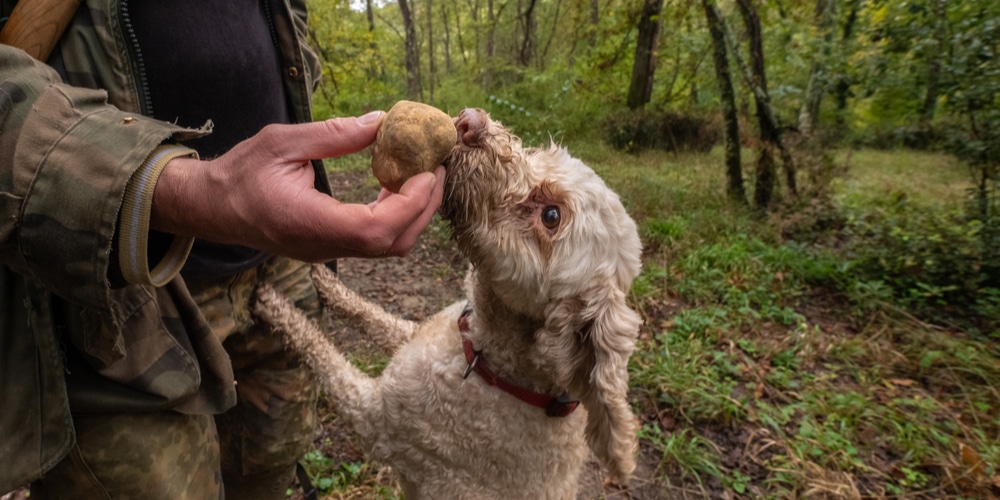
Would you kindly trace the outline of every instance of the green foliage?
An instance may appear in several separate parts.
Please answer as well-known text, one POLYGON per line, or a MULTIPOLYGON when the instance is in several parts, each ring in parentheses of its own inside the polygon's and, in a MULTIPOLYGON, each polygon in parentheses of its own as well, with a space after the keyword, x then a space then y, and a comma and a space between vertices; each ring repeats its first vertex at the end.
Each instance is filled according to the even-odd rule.
MULTIPOLYGON (((639 438, 647 440, 662 453, 661 464, 668 468, 676 468, 678 476, 685 479, 691 479, 700 483, 703 476, 712 476, 719 477, 723 475, 720 467, 718 454, 711 442, 688 429, 684 429, 675 433, 665 433, 657 426, 647 425, 638 430, 639 438)), ((740 478, 734 478, 733 483, 738 482, 740 478)))
MULTIPOLYGON (((337 116, 357 116, 373 109, 387 109, 404 94, 400 89, 405 89, 405 72, 403 68, 402 45, 391 27, 379 23, 374 31, 369 31, 365 13, 353 9, 347 0, 309 1, 310 16, 309 20, 310 42, 321 57, 323 74, 320 86, 313 96, 313 114, 316 119, 324 119, 337 116)), ((399 19, 398 9, 383 9, 385 15, 399 19)))
POLYGON ((678 241, 688 229, 689 223, 688 219, 677 215, 673 215, 666 218, 653 217, 644 221, 641 228, 643 241, 658 246, 669 246, 671 242, 678 241))
POLYGON ((738 235, 734 240, 712 244, 706 244, 690 250, 681 258, 674 261, 672 276, 678 277, 669 286, 695 304, 717 304, 734 313, 731 320, 735 326, 771 321, 790 326, 796 325, 802 318, 789 306, 802 292, 805 267, 801 264, 812 260, 804 247, 791 243, 776 247, 759 239, 751 239, 738 235))
MULTIPOLYGON (((646 152, 627 160, 594 147, 584 150, 588 159, 624 197, 636 217, 649 255, 631 293, 647 315, 648 335, 630 359, 630 383, 640 408, 654 406, 640 436, 656 449, 668 481, 706 490, 710 484, 764 498, 809 497, 824 491, 858 491, 862 496, 981 495, 983 490, 963 490, 950 478, 969 473, 960 467, 943 470, 925 464, 956 464, 959 443, 973 447, 987 464, 999 463, 1000 446, 991 437, 1000 431, 1000 368, 995 343, 943 332, 911 319, 922 302, 928 311, 953 318, 964 314, 927 296, 928 290, 915 284, 918 279, 986 279, 977 223, 962 215, 960 188, 942 186, 957 179, 956 163, 934 154, 859 152, 848 178, 836 185, 835 207, 843 224, 828 228, 808 244, 778 239, 768 222, 731 209, 704 193, 719 192, 695 157, 646 152), (735 461, 727 453, 743 449, 744 459, 735 461), (887 196, 902 189, 903 178, 908 195, 887 196), (657 315, 669 303, 670 314, 657 315), (907 263, 920 262, 918 271, 907 263)), ((981 306, 996 318, 996 291, 983 287, 962 311, 981 306)), ((939 295, 958 293, 940 286, 939 295)), ((993 465, 984 474, 997 474, 993 465)))
POLYGON ((969 212, 985 226, 981 232, 983 245, 996 247, 1000 240, 1000 147, 1000 6, 995 2, 964 2, 950 7, 950 36, 951 58, 946 61, 945 71, 948 76, 945 91, 949 110, 959 126, 949 128, 948 149, 970 166, 973 182, 970 192, 974 205, 969 212))
POLYGON ((371 377, 378 377, 384 369, 388 363, 389 359, 384 353, 365 351, 361 352, 349 353, 346 356, 353 366, 357 367, 366 374, 371 377))
POLYGON ((969 217, 963 210, 945 211, 926 208, 912 202, 904 195, 898 193, 882 206, 846 207, 847 217, 845 232, 852 261, 848 290, 857 303, 870 305, 877 303, 871 299, 889 299, 933 320, 957 323, 983 332, 1000 334, 1000 318, 995 314, 1000 305, 996 302, 1000 288, 1000 250, 993 242, 994 236, 984 237, 984 231, 991 231, 978 219, 969 217))
POLYGON ((533 114, 531 110, 501 97, 490 95, 488 99, 488 103, 485 107, 493 119, 498 120, 521 137, 524 144, 530 146, 543 146, 550 141, 558 141, 562 135, 558 124, 554 123, 553 114, 537 111, 533 114))
POLYGON ((731 396, 737 387, 738 372, 735 360, 714 349, 714 340, 725 325, 725 311, 719 308, 709 308, 683 310, 673 320, 673 329, 662 334, 656 341, 635 353, 630 361, 632 385, 658 397, 659 403, 675 409, 687 419, 720 423, 730 423, 745 417, 744 403, 731 396))
POLYGON ((661 149, 667 151, 681 151, 708 152, 721 140, 721 127, 719 122, 706 117, 648 110, 631 110, 624 109, 608 114, 601 122, 604 137, 614 148, 632 153, 645 149, 661 149))
POLYGON ((338 492, 364 490, 367 498, 374 498, 393 499, 398 497, 392 489, 378 485, 371 486, 371 466, 362 462, 344 463, 339 464, 319 450, 312 450, 303 457, 301 462, 313 484, 321 494, 328 495, 338 492))

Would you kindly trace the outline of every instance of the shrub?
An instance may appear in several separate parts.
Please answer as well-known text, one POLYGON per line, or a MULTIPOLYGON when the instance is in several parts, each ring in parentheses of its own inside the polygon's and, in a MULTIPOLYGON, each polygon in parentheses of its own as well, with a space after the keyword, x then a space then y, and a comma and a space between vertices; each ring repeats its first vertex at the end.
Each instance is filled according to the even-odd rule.
POLYGON ((848 240, 847 247, 853 258, 851 273, 856 281, 868 283, 882 282, 891 289, 895 300, 919 314, 932 320, 956 323, 989 334, 999 334, 1000 320, 995 314, 1000 308, 1000 254, 993 235, 998 231, 962 210, 941 211, 911 203, 905 195, 897 193, 885 206, 862 212, 848 206, 845 230, 848 240))
POLYGON ((948 129, 955 125, 951 123, 943 122, 939 123, 909 126, 887 127, 875 128, 850 134, 850 145, 856 148, 889 149, 894 149, 902 147, 925 151, 942 151, 946 146, 948 129))
POLYGON ((687 151, 708 152, 721 138, 721 128, 718 122, 703 116, 644 110, 620 110, 607 115, 601 123, 601 128, 608 143, 617 149, 634 153, 646 149, 659 149, 672 152, 687 151))

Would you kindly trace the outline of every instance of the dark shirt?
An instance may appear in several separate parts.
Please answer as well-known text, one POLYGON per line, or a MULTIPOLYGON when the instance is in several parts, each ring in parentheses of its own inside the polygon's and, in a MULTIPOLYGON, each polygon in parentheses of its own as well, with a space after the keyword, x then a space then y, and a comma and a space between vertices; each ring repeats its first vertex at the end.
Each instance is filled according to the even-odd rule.
MULTIPOLYGON (((126 6, 136 38, 148 95, 148 109, 155 118, 190 127, 199 127, 210 119, 215 125, 209 136, 185 142, 204 159, 220 156, 239 142, 251 137, 267 124, 290 122, 290 117, 281 78, 281 65, 269 17, 261 0, 194 0, 140 1, 130 0, 126 6)), ((255 266, 268 258, 266 254, 249 248, 197 240, 182 273, 187 280, 231 275, 255 266)), ((225 203, 225 192, 219 194, 219 203, 225 203)))

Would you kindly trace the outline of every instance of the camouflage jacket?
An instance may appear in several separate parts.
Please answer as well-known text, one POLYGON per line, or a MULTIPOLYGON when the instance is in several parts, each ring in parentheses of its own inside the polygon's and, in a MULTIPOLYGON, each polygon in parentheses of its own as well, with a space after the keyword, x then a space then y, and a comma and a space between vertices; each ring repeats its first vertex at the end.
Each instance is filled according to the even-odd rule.
MULTIPOLYGON (((139 60, 134 60, 125 0, 84 0, 46 65, 15 48, 0 45, 0 405, 0 494, 38 478, 65 455, 74 441, 67 391, 64 346, 71 341, 103 378, 110 406, 146 410, 172 408, 187 412, 220 412, 235 403, 232 370, 218 340, 213 337, 179 276, 161 288, 138 283, 115 288, 108 279, 119 211, 130 176, 161 143, 177 142, 206 133, 143 117, 144 101, 139 60)), ((284 70, 283 79, 294 121, 310 121, 310 95, 318 77, 318 61, 303 41, 306 23, 305 0, 266 0, 284 70)), ((8 16, 17 0, 0 0, 0 17, 8 16)))

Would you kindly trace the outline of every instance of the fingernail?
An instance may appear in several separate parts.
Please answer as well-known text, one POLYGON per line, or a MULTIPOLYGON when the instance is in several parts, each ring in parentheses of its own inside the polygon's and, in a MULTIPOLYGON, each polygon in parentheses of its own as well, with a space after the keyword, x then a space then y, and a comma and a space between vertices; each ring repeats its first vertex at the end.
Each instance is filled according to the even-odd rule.
POLYGON ((370 112, 358 118, 358 123, 364 125, 368 125, 376 123, 380 121, 384 112, 379 110, 370 112))

